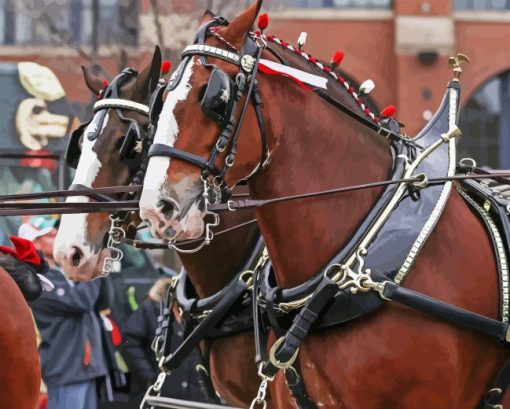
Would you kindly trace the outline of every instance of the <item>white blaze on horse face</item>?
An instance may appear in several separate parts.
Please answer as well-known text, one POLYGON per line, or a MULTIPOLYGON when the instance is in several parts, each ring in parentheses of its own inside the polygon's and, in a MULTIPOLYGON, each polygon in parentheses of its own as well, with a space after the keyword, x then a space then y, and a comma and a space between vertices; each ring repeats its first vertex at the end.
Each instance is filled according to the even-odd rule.
MULTIPOLYGON (((177 139, 179 132, 179 125, 175 117, 174 111, 178 103, 186 100, 191 89, 190 81, 193 71, 194 59, 188 63, 176 88, 169 92, 166 99, 160 114, 154 139, 154 143, 163 144, 172 147, 177 139)), ((155 214, 156 210, 156 205, 159 200, 161 191, 165 184, 167 176, 167 171, 170 165, 170 157, 152 157, 149 161, 144 181, 144 185, 140 201, 140 212, 142 220, 149 218, 149 215, 155 214)))
MULTIPOLYGON (((93 245, 100 246, 101 243, 90 243, 87 237, 87 214, 65 214, 62 217, 58 233, 55 242, 54 248, 55 252, 62 251, 73 246, 77 246, 84 252, 94 253, 94 249, 93 245)), ((86 136, 88 133, 93 131, 93 127, 96 127, 98 118, 101 113, 97 113, 95 117, 87 127, 84 132, 79 163, 73 180, 73 184, 78 184, 91 188, 102 166, 93 148, 97 139, 89 140, 86 136)), ((66 202, 71 203, 81 203, 90 201, 88 197, 80 196, 66 198, 66 202)), ((102 134, 108 122, 109 117, 106 113, 102 127, 97 136, 102 134)))

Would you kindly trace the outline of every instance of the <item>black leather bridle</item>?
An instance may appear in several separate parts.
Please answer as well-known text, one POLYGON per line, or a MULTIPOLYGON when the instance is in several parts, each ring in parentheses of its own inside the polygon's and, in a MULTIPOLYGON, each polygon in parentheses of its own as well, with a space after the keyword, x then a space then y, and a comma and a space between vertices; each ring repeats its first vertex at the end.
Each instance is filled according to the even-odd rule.
MULTIPOLYGON (((260 163, 265 162, 267 147, 266 136, 261 107, 261 99, 256 78, 259 62, 264 46, 258 39, 249 37, 240 53, 208 45, 205 42, 212 29, 227 25, 227 21, 222 18, 215 18, 200 28, 195 38, 194 44, 185 48, 182 54, 183 61, 174 79, 170 82, 167 88, 170 92, 178 85, 185 67, 194 56, 199 56, 204 67, 209 68, 212 72, 211 77, 202 102, 202 109, 207 116, 221 125, 222 129, 208 159, 192 153, 163 144, 156 143, 151 146, 148 157, 166 157, 183 160, 201 169, 202 180, 218 191, 212 202, 216 203, 227 200, 231 195, 231 188, 225 183, 225 176, 227 172, 234 164, 236 155, 239 136, 250 101, 254 104, 261 136, 262 148, 260 163), (215 107, 219 105, 214 99, 221 98, 217 91, 227 91, 227 86, 222 86, 228 76, 219 67, 208 62, 208 57, 220 59, 239 67, 240 71, 237 75, 234 83, 229 87, 228 94, 229 99, 224 113, 215 112, 215 107), (215 163, 219 155, 228 149, 222 168, 218 168, 215 163), (238 118, 236 118, 239 104, 244 95, 245 99, 238 118)), ((159 113, 151 113, 152 118, 156 118, 159 113)), ((163 91, 159 91, 157 98, 161 98, 163 91)))

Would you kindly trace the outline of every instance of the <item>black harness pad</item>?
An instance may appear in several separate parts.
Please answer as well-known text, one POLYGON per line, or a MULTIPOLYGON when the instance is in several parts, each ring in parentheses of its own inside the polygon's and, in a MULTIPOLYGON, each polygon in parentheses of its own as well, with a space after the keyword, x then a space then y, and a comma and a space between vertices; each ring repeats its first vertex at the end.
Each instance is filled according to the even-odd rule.
MULTIPOLYGON (((418 191, 410 191, 403 196, 374 239, 367 248, 366 267, 380 271, 399 284, 403 281, 435 226, 446 204, 452 186, 451 182, 434 186, 430 186, 418 191)), ((452 125, 456 124, 457 117, 454 124, 450 124, 450 116, 451 108, 458 113, 459 95, 459 84, 452 81, 448 86, 447 91, 438 110, 426 126, 413 140, 420 146, 415 154, 417 156, 424 152, 428 147, 441 140, 441 135, 447 133, 452 125), (451 107, 451 96, 455 98, 457 106, 451 107)), ((423 173, 429 178, 451 176, 455 173, 456 156, 454 142, 442 144, 420 163, 414 172, 415 175, 423 173)))

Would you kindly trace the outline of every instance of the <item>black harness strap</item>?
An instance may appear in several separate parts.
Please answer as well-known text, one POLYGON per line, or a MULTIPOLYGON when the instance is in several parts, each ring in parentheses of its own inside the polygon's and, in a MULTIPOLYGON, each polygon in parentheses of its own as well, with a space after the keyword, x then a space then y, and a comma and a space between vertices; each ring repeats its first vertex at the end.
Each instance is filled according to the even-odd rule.
MULTIPOLYGON (((254 271, 254 286, 252 300, 252 307, 255 347, 255 362, 258 368, 262 365, 262 371, 264 371, 264 365, 268 360, 267 348, 268 338, 268 330, 269 326, 265 323, 264 317, 261 313, 258 298, 260 281, 261 277, 260 272, 264 266, 254 271)), ((298 358, 294 361, 293 365, 285 370, 285 377, 287 385, 299 409, 317 409, 314 403, 307 393, 302 377, 298 358)), ((266 308, 265 311, 270 311, 270 308, 266 308)), ((275 328, 272 324, 273 331, 275 328)))
POLYGON ((163 351, 164 357, 160 363, 160 367, 166 371, 170 371, 178 367, 182 361, 204 338, 225 316, 233 305, 243 294, 249 287, 243 279, 235 279, 226 289, 224 297, 216 306, 191 332, 176 350, 172 353, 169 343, 165 343, 165 347, 163 351))
POLYGON ((332 299, 339 290, 337 283, 325 275, 310 299, 300 312, 294 319, 293 323, 284 336, 278 339, 271 349, 269 360, 265 362, 262 372, 269 377, 273 377, 277 373, 279 369, 285 369, 291 366, 297 357, 298 352, 301 344, 308 334, 321 312, 332 299))
POLYGON ((436 317, 483 333, 497 338, 504 342, 510 341, 509 336, 509 324, 495 320, 433 298, 399 286, 393 282, 387 281, 384 284, 383 297, 392 300, 436 317))
POLYGON ((208 171, 213 175, 217 175, 221 173, 216 166, 211 162, 205 159, 198 155, 185 151, 163 144, 155 143, 150 147, 148 156, 151 157, 159 156, 162 157, 168 157, 176 159, 181 159, 208 171))
POLYGON ((255 350, 255 362, 257 367, 268 360, 267 352, 268 330, 267 332, 268 327, 262 321, 263 317, 260 310, 261 308, 258 298, 261 275, 260 274, 260 269, 257 269, 254 273, 254 286, 252 298, 252 309, 254 330, 255 350))
POLYGON ((478 409, 503 409, 503 406, 501 405, 505 392, 510 384, 510 359, 507 359, 504 364, 497 376, 492 388, 483 397, 482 401, 478 407, 478 409))
POLYGON ((313 401, 308 394, 302 378, 301 370, 299 362, 299 357, 297 357, 292 366, 285 370, 285 377, 287 385, 293 396, 299 409, 316 409, 317 407, 313 401))
MULTIPOLYGON (((173 325, 175 321, 175 317, 172 310, 176 298, 175 289, 175 282, 169 286, 166 292, 165 297, 161 299, 158 320, 154 340, 152 344, 152 349, 161 363, 163 356, 161 352, 171 350, 171 340, 174 329, 173 325)), ((208 359, 205 359, 200 348, 199 341, 190 350, 196 349, 200 358, 200 364, 196 365, 195 370, 199 377, 200 388, 203 394, 208 397, 211 402, 220 403, 209 375, 208 356, 208 351, 204 352, 208 359)))

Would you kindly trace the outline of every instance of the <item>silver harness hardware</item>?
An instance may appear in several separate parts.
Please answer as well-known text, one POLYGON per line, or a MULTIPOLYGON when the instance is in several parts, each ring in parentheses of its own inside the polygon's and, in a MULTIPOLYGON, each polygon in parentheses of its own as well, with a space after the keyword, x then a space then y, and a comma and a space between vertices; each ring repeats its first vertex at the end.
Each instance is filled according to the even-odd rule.
POLYGON ((123 258, 123 251, 119 247, 123 242, 126 236, 126 232, 122 227, 122 222, 120 218, 116 218, 112 215, 110 215, 110 219, 111 223, 110 229, 108 233, 108 240, 106 249, 110 251, 110 256, 105 258, 103 265, 103 270, 101 276, 106 278, 114 269, 115 263, 120 262, 123 258))
POLYGON ((264 374, 262 370, 264 365, 262 362, 259 366, 258 376, 262 379, 256 397, 252 401, 250 405, 249 409, 255 409, 257 408, 266 409, 267 405, 266 397, 267 393, 267 388, 270 382, 274 381, 274 376, 270 377, 264 374))

